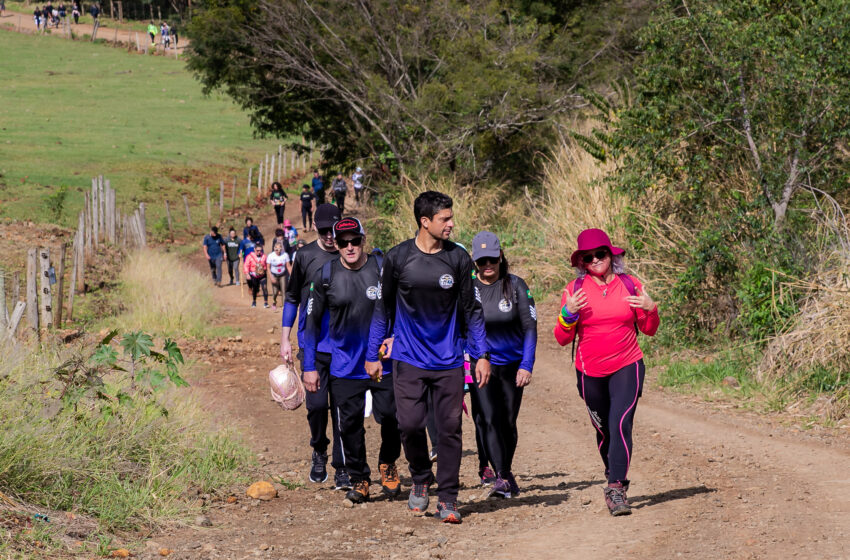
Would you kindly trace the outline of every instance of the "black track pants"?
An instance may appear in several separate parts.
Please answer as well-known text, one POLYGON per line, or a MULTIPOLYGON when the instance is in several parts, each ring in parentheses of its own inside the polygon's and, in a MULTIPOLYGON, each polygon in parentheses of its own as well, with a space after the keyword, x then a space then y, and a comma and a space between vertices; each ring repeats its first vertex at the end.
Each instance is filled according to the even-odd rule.
POLYGON ((256 303, 257 296, 260 290, 262 290, 263 298, 265 303, 268 303, 267 278, 265 276, 258 278, 248 278, 248 284, 251 290, 253 303, 256 303))
POLYGON ((431 484, 435 479, 429 457, 426 429, 428 411, 427 398, 430 389, 439 438, 436 481, 438 485, 438 496, 441 501, 456 502, 459 486, 459 472, 462 449, 462 432, 461 421, 463 397, 464 372, 462 367, 445 370, 424 370, 400 361, 394 361, 394 385, 396 400, 397 415, 404 451, 410 467, 411 476, 414 482, 420 484, 431 484))
POLYGON ((342 447, 344 465, 354 483, 365 480, 371 482, 366 450, 364 420, 365 396, 367 390, 372 391, 373 414, 381 426, 381 436, 382 440, 379 455, 379 463, 393 463, 399 458, 401 447, 400 436, 396 419, 392 385, 392 379, 385 378, 380 384, 367 379, 353 379, 339 378, 331 376, 330 381, 331 402, 336 414, 342 447))
POLYGON ((632 428, 637 402, 641 395, 645 372, 644 360, 640 360, 604 377, 594 377, 586 375, 577 370, 577 388, 585 403, 592 422, 596 430, 596 437, 599 451, 603 461, 608 482, 616 482, 629 483, 627 478, 632 452, 632 428))
POLYGON ((282 225, 284 221, 285 205, 281 203, 281 205, 274 206, 277 222, 278 225, 282 225))
MULTIPOLYGON (((486 454, 496 473, 503 474, 511 472, 513 460, 518 440, 517 419, 522 401, 523 389, 516 386, 516 379, 519 362, 507 365, 491 365, 491 374, 488 384, 480 389, 474 382, 470 387, 470 394, 473 406, 473 416, 480 439, 486 454)), ((470 368, 474 371, 476 365, 473 361, 470 368)))
POLYGON ((312 209, 310 208, 306 208, 302 206, 301 215, 302 213, 302 221, 303 229, 306 230, 311 229, 313 224, 312 209))
POLYGON ((342 468, 344 464, 342 449, 340 442, 339 426, 335 411, 330 405, 330 369, 331 355, 327 353, 317 352, 315 362, 319 378, 319 390, 315 393, 307 391, 305 401, 307 412, 307 418, 311 434, 310 445, 317 452, 326 453, 330 442, 326 434, 330 414, 333 439, 332 457, 331 464, 336 469, 342 468))

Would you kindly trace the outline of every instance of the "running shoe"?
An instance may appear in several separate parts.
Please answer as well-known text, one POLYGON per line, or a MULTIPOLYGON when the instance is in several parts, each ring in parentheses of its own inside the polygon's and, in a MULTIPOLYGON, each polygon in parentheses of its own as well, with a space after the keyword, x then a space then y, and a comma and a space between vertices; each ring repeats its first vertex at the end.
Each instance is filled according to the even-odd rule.
POLYGON ((510 471, 503 477, 508 483, 510 487, 512 497, 518 496, 520 492, 518 485, 514 476, 510 471))
POLYGON ((622 483, 616 482, 614 483, 609 483, 608 487, 604 488, 604 494, 606 503, 612 516, 631 515, 631 507, 628 502, 626 496, 626 492, 622 483))
POLYGON ((277 311, 277 307, 276 304, 272 304, 272 307, 273 311, 277 311))
POLYGON ((328 479, 328 475, 326 467, 327 461, 327 454, 313 451, 312 456, 312 467, 310 471, 309 478, 310 481, 316 483, 323 483, 328 479))
POLYGON ((264 303, 264 308, 268 309, 269 308, 269 304, 268 303, 264 303))
POLYGON ((432 463, 437 461, 437 450, 436 448, 432 448, 429 453, 429 459, 430 459, 432 463))
POLYGON ((461 515, 458 510, 456 502, 449 502, 439 501, 437 507, 437 516, 441 522, 445 523, 460 524, 462 521, 461 515))
POLYGON ((495 482, 496 478, 496 474, 490 466, 487 466, 479 470, 479 475, 481 482, 482 486, 490 486, 495 482))
POLYGON ((348 472, 345 468, 340 468, 336 470, 334 478, 335 490, 352 490, 352 484, 350 480, 350 476, 348 472))
POLYGON ((413 483, 409 496, 408 505, 409 510, 416 512, 424 512, 428 509, 429 502, 428 492, 429 490, 429 484, 421 484, 413 483))
POLYGON ((256 302, 252 302, 251 306, 252 308, 256 308, 256 302))
POLYGON ((369 501, 369 492, 370 482, 363 480, 365 481, 360 481, 353 484, 353 488, 346 493, 346 499, 347 499, 356 504, 363 503, 369 501))
POLYGON ((395 497, 399 495, 401 488, 400 480, 395 463, 386 464, 382 462, 379 467, 381 478, 382 492, 390 497, 395 497))
POLYGON ((490 491, 489 496, 496 496, 504 498, 511 498, 511 490, 510 485, 507 480, 506 480, 500 476, 496 478, 490 491))

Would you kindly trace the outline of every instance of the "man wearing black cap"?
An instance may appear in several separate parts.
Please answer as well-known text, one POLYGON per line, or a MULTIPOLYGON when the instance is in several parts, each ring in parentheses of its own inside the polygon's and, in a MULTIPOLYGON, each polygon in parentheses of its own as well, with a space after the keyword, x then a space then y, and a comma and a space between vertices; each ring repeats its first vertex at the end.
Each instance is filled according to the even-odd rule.
MULTIPOLYGON (((316 209, 314 221, 318 231, 318 240, 311 242, 298 250, 292 266, 292 270, 287 288, 282 320, 281 356, 285 362, 292 363, 292 349, 290 339, 291 330, 297 314, 299 320, 297 336, 299 348, 304 349, 303 333, 305 325, 311 280, 322 268, 325 263, 338 257, 339 253, 334 244, 332 227, 341 218, 339 209, 331 204, 321 204, 316 209)), ((328 338, 327 321, 323 320, 321 331, 316 348, 315 367, 319 377, 318 386, 316 392, 308 392, 306 399, 307 417, 311 432, 312 466, 309 477, 311 481, 319 483, 327 480, 327 450, 329 443, 326 433, 330 413, 333 433, 332 466, 336 469, 335 484, 337 489, 350 489, 349 477, 344 465, 336 415, 329 405, 329 378, 332 347, 328 338)), ((303 352, 298 357, 303 360, 303 352)))
POLYGON ((304 383, 307 391, 316 392, 320 383, 315 356, 325 310, 329 311, 328 331, 332 349, 329 384, 332 406, 338 417, 345 464, 353 488, 345 496, 354 503, 369 501, 370 471, 366 457, 364 413, 367 391, 371 392, 376 421, 381 425, 381 444, 378 460, 383 492, 392 498, 400 493, 400 483, 395 463, 401 453, 401 443, 397 420, 392 379, 372 381, 364 368, 366 347, 372 315, 378 295, 382 258, 364 251, 365 230, 356 218, 344 218, 334 225, 334 236, 341 258, 327 261, 311 284, 304 335, 304 383))

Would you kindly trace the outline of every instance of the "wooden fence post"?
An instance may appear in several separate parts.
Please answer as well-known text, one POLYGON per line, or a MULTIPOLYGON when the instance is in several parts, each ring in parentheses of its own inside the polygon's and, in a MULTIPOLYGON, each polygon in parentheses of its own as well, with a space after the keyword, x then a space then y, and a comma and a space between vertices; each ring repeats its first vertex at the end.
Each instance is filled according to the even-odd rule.
POLYGON ((0 271, 0 328, 4 328, 9 320, 6 301, 5 280, 5 271, 0 271))
POLYGON ((165 207, 168 227, 170 239, 173 243, 174 239, 172 223, 172 219, 170 211, 169 204, 167 200, 165 200, 165 207))
POLYGON ((27 280, 26 284, 27 320, 29 327, 38 333, 39 329, 38 300, 38 257, 36 248, 30 248, 27 254, 27 280))
POLYGON ((65 243, 61 243, 59 251, 58 269, 56 273, 57 274, 58 286, 55 310, 54 316, 56 328, 62 328, 64 289, 64 278, 66 254, 67 247, 65 243))
POLYGON ((252 183, 252 177, 253 167, 252 165, 249 169, 249 173, 247 189, 247 202, 250 203, 250 200, 251 196, 250 195, 252 183))
POLYGON ((40 297, 41 327, 44 329, 52 329, 54 324, 53 313, 53 306, 52 287, 50 283, 49 268, 50 270, 50 252, 48 248, 41 248, 38 253, 39 261, 40 297))
POLYGON ((270 174, 269 165, 269 155, 270 154, 266 153, 265 158, 265 162, 263 178, 263 188, 260 194, 264 193, 269 185, 267 178, 270 174))
POLYGON ((259 171, 257 179, 257 193, 258 195, 262 194, 262 190, 261 186, 262 184, 262 180, 264 176, 264 169, 263 162, 261 159, 259 167, 259 171))
POLYGON ((221 222, 223 217, 224 199, 224 190, 223 181, 220 181, 219 204, 219 223, 221 222))
POLYGON ((20 273, 16 271, 13 275, 12 297, 12 301, 15 302, 20 301, 20 273))
POLYGON ((98 194, 97 179, 93 177, 92 182, 91 211, 92 237, 94 250, 99 247, 99 232, 98 209, 99 205, 98 198, 98 194))
POLYGON ((275 155, 274 153, 271 157, 271 164, 269 170, 269 179, 266 183, 270 186, 274 181, 275 161, 275 155))
POLYGON ((146 248, 146 206, 144 202, 139 203, 139 223, 141 242, 141 246, 146 248))
POLYGON ((234 174, 232 186, 232 201, 231 208, 232 212, 235 211, 235 200, 236 192, 237 178, 234 174))
POLYGON ((4 336, 9 339, 13 339, 26 307, 26 302, 18 301, 15 305, 13 312, 7 325, 4 333, 0 337, 1 338, 4 336))
POLYGON ((85 266, 86 236, 86 228, 85 213, 81 211, 78 221, 78 235, 79 239, 75 241, 75 257, 77 261, 75 264, 75 280, 75 290, 78 290, 82 293, 84 289, 84 270, 85 266))
POLYGON ((73 317, 73 310, 76 287, 78 276, 78 269, 80 261, 80 256, 81 244, 80 242, 82 230, 78 227, 73 244, 73 252, 72 268, 69 289, 67 321, 72 321, 73 317))
POLYGON ((210 198, 209 187, 206 187, 206 205, 208 221, 208 229, 211 225, 211 205, 210 198))
POLYGON ((281 177, 285 177, 287 173, 287 154, 284 152, 281 157, 282 161, 282 169, 283 169, 281 177))
POLYGON ((283 158, 282 145, 279 145, 278 154, 277 180, 281 182, 282 182, 283 175, 281 173, 282 160, 283 158))
POLYGON ((296 153, 294 150, 291 154, 291 166, 290 166, 292 175, 295 175, 297 171, 296 170, 296 153))
POLYGON ((193 224, 192 222, 188 204, 187 197, 184 193, 182 197, 187 218, 187 222, 189 226, 190 230, 193 229, 193 224))

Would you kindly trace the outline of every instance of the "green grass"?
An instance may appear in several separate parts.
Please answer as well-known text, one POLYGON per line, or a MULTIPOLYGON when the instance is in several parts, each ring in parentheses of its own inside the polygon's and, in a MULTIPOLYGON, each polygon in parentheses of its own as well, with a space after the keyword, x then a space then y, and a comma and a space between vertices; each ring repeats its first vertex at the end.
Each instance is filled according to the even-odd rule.
POLYGON ((0 100, 0 216, 42 222, 53 221, 45 199, 63 184, 69 187, 65 209, 58 224, 72 227, 83 204, 83 191, 90 188, 92 176, 103 174, 117 191, 118 205, 126 211, 142 200, 148 203, 148 224, 152 224, 164 214, 163 201, 167 195, 177 224, 186 221, 178 193, 189 194, 195 224, 205 223, 204 187, 210 186, 216 207, 219 180, 225 180, 226 208, 230 206, 230 185, 237 176, 237 203, 244 202, 248 167, 267 153, 277 153, 278 139, 255 140, 247 114, 223 95, 203 96, 200 86, 185 69, 182 61, 164 57, 129 54, 122 50, 48 36, 33 36, 0 30, 0 100))

